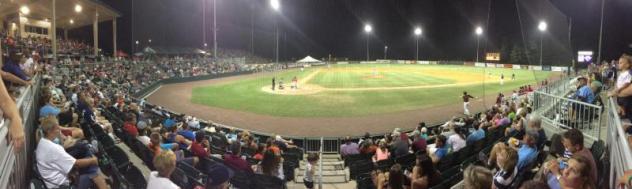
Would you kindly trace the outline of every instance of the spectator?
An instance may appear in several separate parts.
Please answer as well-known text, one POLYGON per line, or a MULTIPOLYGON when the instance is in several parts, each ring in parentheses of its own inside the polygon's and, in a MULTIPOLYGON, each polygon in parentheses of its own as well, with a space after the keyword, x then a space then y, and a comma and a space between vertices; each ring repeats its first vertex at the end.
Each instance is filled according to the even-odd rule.
POLYGON ((208 176, 205 189, 228 189, 229 187, 229 183, 230 179, 234 176, 234 172, 222 165, 217 165, 209 169, 208 172, 208 176))
POLYGON ((394 145, 394 153, 392 154, 394 158, 400 157, 405 155, 409 153, 409 142, 408 135, 405 133, 400 133, 393 145, 394 145))
POLYGON ((391 167, 388 173, 380 172, 379 171, 375 179, 374 177, 374 182, 377 188, 378 189, 401 189, 406 188, 404 185, 404 177, 405 177, 402 171, 401 165, 397 164, 396 164, 392 166, 391 167))
POLYGON ((379 143, 379 148, 376 149, 376 152, 374 156, 373 157, 373 162, 377 162, 379 161, 388 159, 390 157, 390 153, 388 148, 386 144, 386 141, 382 140, 379 143))
POLYGON ((489 165, 494 165, 496 162, 497 154, 503 149, 509 147, 514 148, 518 153, 518 160, 517 167, 519 172, 525 167, 531 163, 534 162, 537 157, 538 152, 536 148, 536 141, 538 137, 538 133, 530 132, 529 130, 526 134, 521 143, 515 138, 509 138, 509 145, 503 143, 499 143, 495 144, 490 153, 490 156, 488 162, 489 165))
POLYGON ((448 150, 448 145, 446 145, 446 137, 442 135, 437 135, 436 142, 436 150, 433 155, 432 157, 433 161, 435 164, 437 163, 444 157, 448 154, 449 148, 448 150))
POLYGON ((571 129, 562 134, 562 141, 563 145, 568 152, 574 156, 582 156, 586 160, 591 171, 589 175, 593 183, 596 183, 598 178, 597 173, 597 169, 596 163, 594 159, 590 150, 584 147, 584 139, 583 135, 581 131, 577 129, 571 129))
POLYGON ((577 89, 576 95, 579 101, 585 102, 591 104, 595 101, 594 100, 595 97, 593 92, 589 85, 587 85, 587 79, 584 77, 579 77, 578 80, 578 91, 577 89))
POLYGON ((93 182, 99 189, 108 188, 103 175, 98 172, 98 162, 97 158, 93 156, 81 159, 76 159, 66 152, 61 145, 61 141, 59 139, 60 131, 57 119, 53 117, 48 117, 43 119, 40 127, 43 131, 45 136, 41 138, 35 151, 38 170, 44 181, 47 188, 51 188, 70 187, 70 180, 68 176, 74 168, 81 168, 96 167, 96 171, 90 172, 85 172, 79 175, 77 182, 78 188, 88 188, 93 182))
POLYGON ((485 138, 485 131, 483 128, 484 125, 489 123, 482 122, 481 124, 475 125, 474 126, 475 131, 470 134, 467 138, 467 145, 470 145, 485 138))
POLYGON ((454 131, 456 132, 447 139, 447 144, 452 148, 452 152, 456 152, 465 147, 466 145, 465 136, 463 133, 464 131, 460 128, 454 129, 454 131))
POLYGON ((617 185, 621 187, 625 187, 632 188, 632 170, 626 170, 623 175, 618 178, 617 181, 617 185))
POLYGON ((315 171, 319 157, 317 153, 309 153, 307 159, 307 163, 305 169, 303 181, 304 181, 304 184, 307 189, 311 189, 314 188, 314 178, 315 171))
POLYGON ((375 154, 378 147, 378 146, 374 144, 372 139, 367 139, 363 141, 360 146, 360 153, 366 155, 371 154, 375 154))
POLYGON ((31 80, 30 79, 25 72, 21 69, 19 64, 26 60, 24 56, 21 52, 11 52, 9 58, 2 67, 2 70, 16 76, 25 81, 31 80))
POLYGON ((550 188, 562 188, 585 189, 594 189, 596 188, 591 175, 592 171, 589 160, 579 155, 575 155, 570 159, 568 161, 568 167, 561 170, 559 166, 561 165, 556 162, 548 162, 547 167, 548 171, 546 179, 548 184, 550 188))
POLYGON ((241 157, 241 145, 238 143, 232 143, 230 146, 230 152, 227 152, 224 156, 224 163, 228 166, 234 169, 234 170, 241 171, 249 173, 253 173, 253 171, 249 163, 241 157))
POLYGON ((502 149, 497 154, 496 163, 498 170, 493 178, 493 189, 501 189, 510 188, 510 186, 514 180, 518 173, 517 163, 518 159, 518 153, 512 148, 506 147, 502 149))
POLYGON ((431 158, 425 153, 420 153, 422 154, 417 155, 416 163, 412 170, 411 179, 411 185, 412 189, 426 189, 435 185, 441 183, 441 177, 439 172, 435 168, 431 158))
POLYGON ((623 54, 619 59, 618 66, 620 70, 620 74, 618 75, 615 87, 609 94, 609 96, 618 96, 617 100, 618 110, 619 114, 623 117, 632 120, 632 96, 623 94, 623 89, 631 89, 628 87, 632 81, 632 76, 630 72, 632 71, 632 56, 627 54, 623 54))
POLYGON ((151 172, 148 179, 147 184, 147 189, 158 189, 156 188, 165 189, 179 189, 179 187, 170 180, 171 173, 175 170, 176 166, 176 156, 173 151, 166 150, 168 151, 163 151, 156 155, 153 161, 154 166, 156 170, 151 172))
POLYGON ((209 140, 206 137, 204 131, 198 131, 195 135, 195 139, 190 146, 190 149, 193 155, 198 157, 199 158, 207 158, 211 156, 209 140))
POLYGON ((126 115, 125 116, 125 121, 123 125, 123 130, 129 135, 134 138, 138 137, 139 134, 135 124, 136 123, 136 119, 134 115, 133 117, 133 114, 128 114, 126 115))
POLYGON ((344 158, 349 155, 359 154, 359 147, 357 143, 353 142, 349 136, 346 136, 345 139, 345 143, 341 145, 340 150, 341 157, 344 158))
POLYGON ((428 140, 429 136, 427 130, 427 128, 426 127, 422 127, 420 130, 421 134, 421 137, 426 140, 428 140))
POLYGON ((464 180, 463 178, 464 183, 464 185, 463 183, 465 189, 488 189, 492 187, 492 174, 490 170, 482 166, 470 165, 463 172, 464 180))
POLYGON ((416 153, 420 151, 426 152, 427 145, 426 141, 427 142, 419 133, 417 130, 412 133, 413 138, 412 149, 413 152, 416 153))
POLYGON ((277 177, 282 180, 284 179, 281 156, 277 154, 271 150, 268 150, 264 152, 263 158, 259 164, 254 167, 256 168, 253 169, 255 173, 260 174, 277 177))
POLYGON ((528 124, 528 128, 533 131, 538 133, 538 138, 536 144, 539 150, 543 149, 545 144, 547 140, 547 137, 545 132, 543 128, 542 130, 541 124, 541 120, 538 116, 532 115, 529 120, 528 124))

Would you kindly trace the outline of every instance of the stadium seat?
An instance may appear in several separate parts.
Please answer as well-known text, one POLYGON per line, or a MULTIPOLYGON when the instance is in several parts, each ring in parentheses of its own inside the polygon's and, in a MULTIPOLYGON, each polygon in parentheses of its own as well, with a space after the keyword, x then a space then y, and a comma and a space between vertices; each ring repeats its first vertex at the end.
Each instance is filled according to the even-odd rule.
POLYGON ((230 182, 233 186, 234 187, 240 189, 250 189, 251 187, 251 179, 253 176, 253 174, 242 171, 236 171, 235 170, 234 175, 230 180, 230 182))
POLYGON ((129 158, 127 155, 121 148, 117 147, 112 147, 114 148, 107 149, 106 152, 109 157, 110 158, 112 163, 116 164, 117 169, 121 169, 129 165, 130 164, 129 159, 129 158))
POLYGON ((458 174, 461 174, 461 171, 460 166, 454 166, 450 168, 449 168, 446 170, 441 172, 441 177, 443 181, 449 180, 452 177, 458 174))
POLYGON ((374 169, 374 163, 369 159, 362 159, 352 163, 349 167, 350 177, 353 181, 359 175, 372 172, 374 169))
POLYGON ((103 149, 108 150, 111 148, 116 147, 116 145, 113 139, 108 135, 98 135, 97 138, 100 144, 103 149))
POLYGON ((453 164, 455 159, 454 153, 449 153, 449 154, 443 157, 437 164, 437 168, 440 172, 445 170, 451 167, 452 167, 453 164))
POLYGON ((377 166, 376 169, 383 171, 387 171, 390 170, 391 166, 393 166, 395 164, 394 160, 389 158, 390 159, 387 159, 379 161, 376 162, 377 166))
POLYGON ((376 187, 374 184, 372 179, 371 174, 367 173, 359 175, 358 174, 356 181, 357 185, 357 189, 375 189, 376 187))
POLYGON ((596 141, 592 144, 591 150, 594 160, 600 160, 605 150, 605 148, 604 141, 600 140, 596 141))
POLYGON ((124 171, 121 171, 124 177, 129 183, 129 188, 146 188, 147 186, 147 182, 144 177, 141 171, 135 166, 130 166, 130 168, 124 171))
POLYGON ((408 155, 401 156, 395 159, 395 162, 401 165, 402 167, 402 169, 412 169, 416 161, 416 155, 414 154, 406 154, 408 155))
POLYGON ((186 176, 194 180, 200 180, 207 177, 206 176, 206 175, 201 172, 197 169, 190 165, 181 161, 179 162, 177 162, 177 168, 178 168, 184 171, 186 176))
POLYGON ((356 161, 363 160, 371 160, 371 155, 361 154, 355 154, 353 155, 349 155, 345 157, 344 161, 344 165, 348 167, 349 166, 354 162, 356 161))

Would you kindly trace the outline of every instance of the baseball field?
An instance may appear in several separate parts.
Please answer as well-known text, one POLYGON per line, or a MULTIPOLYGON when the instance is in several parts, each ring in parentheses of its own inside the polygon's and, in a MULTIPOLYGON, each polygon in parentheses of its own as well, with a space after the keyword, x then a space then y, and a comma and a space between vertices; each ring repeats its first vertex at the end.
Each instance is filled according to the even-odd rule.
POLYGON ((197 85, 192 88, 190 99, 191 103, 212 107, 275 117, 314 118, 359 117, 431 108, 461 103, 461 94, 465 91, 476 97, 488 96, 517 89, 521 86, 530 84, 534 86, 538 82, 549 77, 550 72, 540 71, 441 65, 362 64, 364 65, 336 65, 287 70, 270 74, 266 74, 204 85, 197 85), (272 78, 275 78, 275 87, 272 91, 272 78), (292 81, 295 76, 298 81, 295 85, 292 81), (505 76, 501 85, 501 75, 505 76))

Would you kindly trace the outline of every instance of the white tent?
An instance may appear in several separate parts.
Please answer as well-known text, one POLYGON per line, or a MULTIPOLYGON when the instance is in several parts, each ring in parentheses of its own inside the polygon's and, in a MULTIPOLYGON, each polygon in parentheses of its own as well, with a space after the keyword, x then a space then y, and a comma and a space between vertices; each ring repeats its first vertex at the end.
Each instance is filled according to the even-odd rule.
POLYGON ((321 62, 321 61, 311 57, 312 56, 306 56, 306 57, 302 59, 297 61, 297 63, 314 63, 321 62))

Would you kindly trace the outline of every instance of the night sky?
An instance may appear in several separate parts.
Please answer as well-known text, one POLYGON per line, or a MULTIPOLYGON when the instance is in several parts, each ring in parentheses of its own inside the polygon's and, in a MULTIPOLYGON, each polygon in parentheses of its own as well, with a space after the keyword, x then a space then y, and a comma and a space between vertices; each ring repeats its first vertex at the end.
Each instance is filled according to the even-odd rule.
MULTIPOLYGON (((482 57, 482 51, 498 51, 505 46, 523 45, 533 43, 539 44, 539 32, 536 27, 539 20, 546 19, 550 27, 544 37, 545 59, 549 59, 549 64, 560 64, 570 59, 571 53, 579 49, 597 51, 599 28, 600 0, 496 0, 281 0, 281 12, 273 12, 267 0, 217 0, 217 12, 218 44, 219 48, 243 49, 264 57, 274 58, 275 20, 280 27, 280 60, 299 59, 309 54, 316 58, 332 57, 362 60, 366 58, 366 35, 363 30, 364 23, 372 23, 373 29, 370 38, 371 59, 384 58, 384 46, 388 46, 388 59, 415 59, 415 38, 412 30, 417 26, 422 27, 423 33, 420 42, 420 59, 441 60, 474 60, 476 55, 476 36, 473 29, 479 24, 486 30, 480 44, 482 57), (254 26, 254 49, 250 47, 252 26, 254 26), (572 23, 571 43, 568 38, 570 19, 572 23)), ((118 21, 119 48, 127 52, 131 51, 134 39, 141 41, 141 47, 147 46, 147 39, 152 39, 152 46, 203 47, 202 0, 101 0, 113 7, 123 15, 118 21)), ((632 10, 632 0, 607 0, 604 26, 603 57, 607 59, 617 58, 632 41, 632 10)), ((102 22, 100 26, 100 43, 106 52, 111 52, 111 22, 102 22)), ((206 9, 207 43, 212 47, 213 0, 207 0, 206 9)), ((70 36, 81 39, 91 39, 91 26, 70 31, 70 36)))

